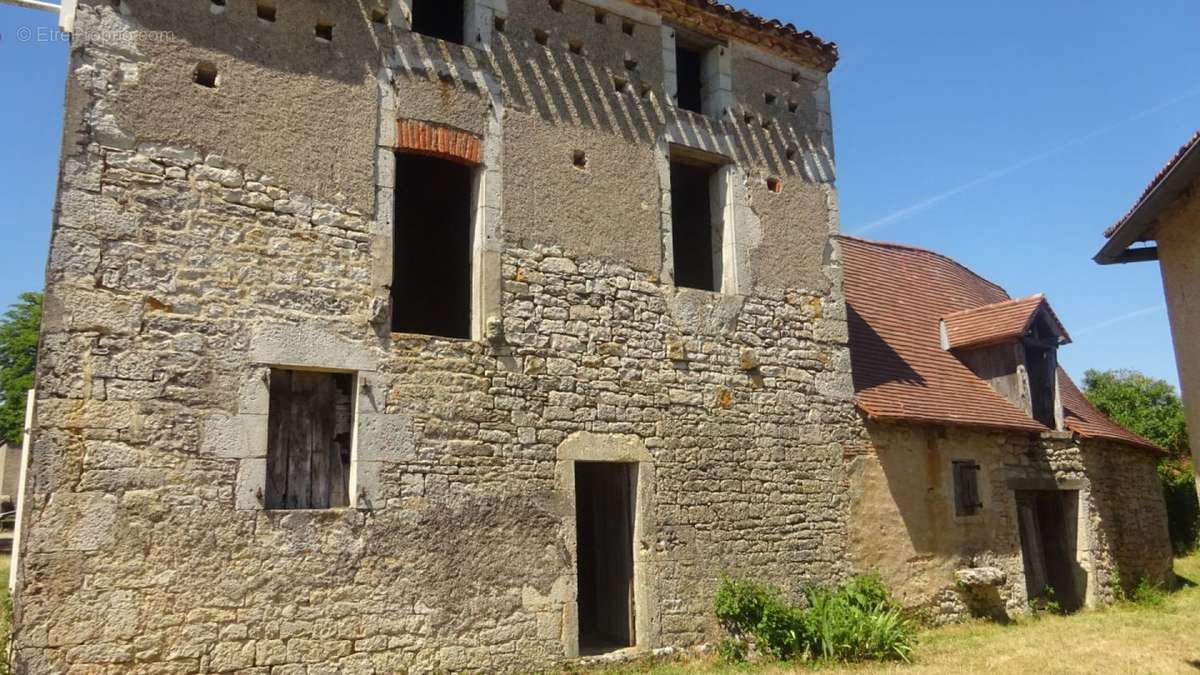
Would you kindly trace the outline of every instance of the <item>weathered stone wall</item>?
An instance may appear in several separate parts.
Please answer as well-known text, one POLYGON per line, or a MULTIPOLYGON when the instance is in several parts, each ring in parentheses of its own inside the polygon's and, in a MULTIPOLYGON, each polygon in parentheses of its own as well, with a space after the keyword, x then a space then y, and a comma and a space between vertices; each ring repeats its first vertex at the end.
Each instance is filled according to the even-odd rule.
POLYGON ((955 571, 974 568, 999 568, 1007 576, 998 598, 1008 612, 1024 611, 1027 601, 1015 489, 1076 489, 1080 494, 1076 561, 1086 576, 1084 599, 1089 607, 1112 602, 1118 583, 1129 589, 1143 576, 1157 583, 1170 583, 1172 556, 1166 534, 1166 514, 1152 454, 1115 443, 1072 440, 1068 434, 1048 434, 1043 439, 1025 434, 976 431, 964 429, 868 424, 872 451, 849 458, 850 506, 850 553, 858 570, 879 572, 908 606, 924 608, 936 621, 958 620, 983 607, 968 607, 969 599, 956 584, 955 571), (979 489, 983 509, 971 516, 956 515, 952 462, 972 460, 980 464, 979 489))
MULTIPOLYGON (((496 34, 491 50, 464 49, 370 24, 368 3, 281 3, 276 24, 259 21, 249 0, 232 0, 217 14, 208 0, 83 2, 73 45, 68 138, 50 261, 24 546, 15 616, 17 661, 24 672, 296 673, 535 669, 560 660, 576 649, 573 460, 616 458, 639 464, 639 528, 636 546, 639 646, 692 645, 717 636, 710 601, 721 572, 752 574, 790 589, 846 575, 842 449, 863 433, 853 408, 841 281, 826 239, 837 228, 827 127, 784 120, 770 129, 676 113, 652 93, 612 90, 610 73, 585 75, 585 57, 496 34), (461 341, 389 334, 379 314, 391 258, 390 147, 397 117, 446 124, 483 136, 492 265, 484 282, 495 291, 485 340, 461 341), (358 375, 353 508, 327 512, 266 512, 256 498, 266 465, 266 379, 272 366, 333 369, 358 375), (741 218, 756 230, 744 253, 755 279, 743 296, 676 290, 663 275, 664 149, 672 141, 718 151, 737 162, 743 182, 733 190, 741 218), (222 77, 215 91, 191 83, 192 66, 215 60, 222 77), (333 43, 314 41, 311 26, 320 17, 336 21, 333 43), (796 258, 761 253, 772 241, 791 241, 796 258), (572 151, 584 148, 592 158, 587 173, 572 167, 572 151), (798 212, 772 202, 795 194, 805 206, 798 212), (759 188, 769 175, 781 177, 782 194, 759 188)), ((509 1, 509 22, 545 3, 509 1)), ((662 70, 647 46, 645 74, 662 70)))

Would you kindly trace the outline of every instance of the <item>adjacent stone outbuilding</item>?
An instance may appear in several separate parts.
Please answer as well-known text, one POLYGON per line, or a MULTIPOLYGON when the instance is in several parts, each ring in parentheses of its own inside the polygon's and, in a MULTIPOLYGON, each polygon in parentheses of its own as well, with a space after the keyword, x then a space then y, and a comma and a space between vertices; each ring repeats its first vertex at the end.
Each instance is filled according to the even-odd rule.
POLYGON ((1013 301, 1001 288, 938 253, 912 247, 841 237, 856 399, 866 418, 867 443, 847 457, 850 491, 850 554, 857 568, 878 571, 908 605, 925 608, 935 621, 1019 612, 1036 598, 1052 599, 1067 609, 1098 606, 1144 578, 1154 583, 1174 582, 1166 514, 1155 466, 1163 451, 1104 417, 1088 403, 1056 361, 1057 349, 1071 339, 1042 295, 1013 301))

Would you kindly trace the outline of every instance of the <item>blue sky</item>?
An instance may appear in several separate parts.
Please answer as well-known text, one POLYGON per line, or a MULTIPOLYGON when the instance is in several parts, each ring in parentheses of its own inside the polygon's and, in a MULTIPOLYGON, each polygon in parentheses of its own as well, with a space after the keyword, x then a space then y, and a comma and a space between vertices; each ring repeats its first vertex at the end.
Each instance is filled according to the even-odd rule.
MULTIPOLYGON (((1200 125, 1200 4, 1192 0, 1012 0, 996 2, 862 0, 818 3, 789 0, 739 0, 738 6, 806 28, 840 44, 842 59, 831 80, 843 232, 922 246, 950 255, 1019 296, 1044 291, 1077 342, 1061 351, 1061 360, 1077 378, 1088 368, 1133 368, 1177 383, 1159 272, 1155 264, 1102 268, 1091 262, 1104 229, 1129 209, 1149 180, 1200 125)), ((22 39, 21 27, 53 26, 52 15, 0 5, 0 172, 0 228, 6 233, 0 251, 0 303, 11 303, 20 291, 41 287, 57 171, 67 45, 22 39)))

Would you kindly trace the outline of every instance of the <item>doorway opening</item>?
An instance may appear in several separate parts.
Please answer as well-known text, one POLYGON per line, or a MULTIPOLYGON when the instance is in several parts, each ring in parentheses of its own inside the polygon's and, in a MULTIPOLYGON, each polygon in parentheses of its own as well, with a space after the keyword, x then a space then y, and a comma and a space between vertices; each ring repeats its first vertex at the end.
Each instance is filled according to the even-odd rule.
POLYGON ((575 466, 575 487, 577 538, 579 641, 581 654, 603 653, 636 646, 633 549, 637 475, 637 464, 577 462, 575 466))
POLYGON ((1079 500, 1079 491, 1046 491, 1016 491, 1016 497, 1027 594, 1031 601, 1056 602, 1063 611, 1073 612, 1082 608, 1086 576, 1077 561, 1077 517, 1079 500))

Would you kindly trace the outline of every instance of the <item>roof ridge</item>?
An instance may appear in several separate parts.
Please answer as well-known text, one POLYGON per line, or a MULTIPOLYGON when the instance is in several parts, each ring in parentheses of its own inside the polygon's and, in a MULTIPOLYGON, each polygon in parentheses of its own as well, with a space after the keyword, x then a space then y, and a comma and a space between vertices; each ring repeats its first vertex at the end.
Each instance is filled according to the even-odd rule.
POLYGON ((1105 238, 1112 238, 1118 229, 1128 221, 1157 189, 1185 156, 1194 148, 1200 145, 1200 130, 1197 130, 1188 142, 1179 148, 1169 161, 1161 168, 1138 198, 1134 204, 1120 220, 1107 228, 1104 233, 1105 238))
POLYGON ((874 240, 843 234, 836 234, 833 238, 879 247, 903 250, 930 255, 950 263, 1004 294, 1007 298, 1010 294, 1003 286, 981 275, 957 260, 939 252, 929 249, 907 244, 874 240))
POLYGON ((1007 304, 1019 304, 1035 300, 1049 304, 1047 299, 1044 293, 1039 293, 1020 298, 1011 298, 1001 301, 955 311, 944 316, 945 319, 973 313, 1007 304))

